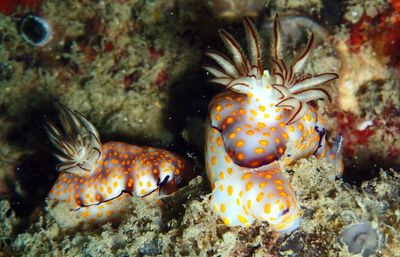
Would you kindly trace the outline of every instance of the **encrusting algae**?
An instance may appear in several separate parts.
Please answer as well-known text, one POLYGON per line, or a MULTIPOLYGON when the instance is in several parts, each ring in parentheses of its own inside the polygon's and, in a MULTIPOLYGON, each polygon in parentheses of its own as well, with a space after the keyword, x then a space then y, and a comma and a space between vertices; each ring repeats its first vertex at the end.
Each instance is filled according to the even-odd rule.
POLYGON ((244 1, 250 5, 239 5, 240 1, 201 1, 195 0, 153 1, 133 0, 113 1, 105 0, 95 4, 91 1, 5 1, 0 6, 0 58, 0 256, 288 256, 292 257, 331 256, 399 256, 400 206, 399 147, 400 139, 398 57, 395 51, 398 41, 399 1, 376 0, 338 2, 314 0, 304 1, 244 1), (296 100, 286 100, 298 90, 291 90, 288 81, 297 81, 289 65, 304 51, 309 55, 301 70, 304 77, 338 71, 338 77, 322 87, 329 91, 324 101, 304 99, 306 111, 298 121, 288 122, 299 109, 296 100), (225 82, 239 78, 249 86, 257 78, 278 88, 285 95, 275 94, 271 104, 285 100, 291 105, 281 107, 280 112, 268 112, 280 107, 256 102, 258 93, 238 92, 234 90, 251 90, 245 86, 223 88, 207 83, 208 78, 225 82), (23 38, 19 21, 29 15, 42 18, 50 25, 51 35, 43 46, 30 45, 23 38), (243 50, 241 46, 255 41, 264 42, 258 49, 274 48, 274 18, 276 13, 281 14, 283 53, 273 63, 274 53, 259 70, 254 45, 243 50), (52 156, 54 149, 43 126, 46 120, 55 120, 54 103, 61 103, 84 114, 64 109, 60 112, 80 131, 67 134, 62 120, 48 127, 56 146, 61 146, 58 160, 52 156), (200 66, 222 56, 208 49, 222 49, 216 28, 227 28, 219 32, 230 53, 246 53, 245 58, 225 57, 225 62, 206 74, 200 66), (263 213, 269 196, 291 198, 281 204, 272 202, 270 212, 277 216, 257 216, 260 209, 263 213), (180 174, 168 172, 155 162, 169 159, 180 174), (182 175, 194 176, 185 159, 189 159, 201 176, 183 182, 182 175), (340 175, 339 154, 330 161, 329 154, 343 152, 345 171, 340 175), (158 174, 145 169, 150 163, 140 164, 140 160, 153 159, 158 174), (280 222, 281 217, 301 217, 301 222, 280 222), (133 161, 140 170, 140 179, 129 168, 133 161), (251 15, 244 30, 239 23, 245 15, 251 15), (259 28, 259 33, 247 40, 245 33, 259 28), (308 51, 311 32, 315 35, 313 51, 308 51), (313 154, 318 149, 326 149, 325 158, 313 154), (252 184, 242 183, 241 171, 248 177, 252 184), (296 140, 307 142, 304 148, 296 148, 296 140), (204 129, 213 135, 213 142, 204 137, 204 129), (230 227, 223 224, 224 215, 230 219, 230 227), (273 223, 270 217, 277 217, 282 227, 273 223), (266 67, 270 76, 261 76, 266 67), (100 134, 106 143, 97 142, 100 134), (204 159, 204 144, 209 152, 204 159), (223 3, 213 10, 213 3, 223 3), (274 131, 258 133, 271 127, 274 131), (260 181, 252 180, 262 173, 260 181))

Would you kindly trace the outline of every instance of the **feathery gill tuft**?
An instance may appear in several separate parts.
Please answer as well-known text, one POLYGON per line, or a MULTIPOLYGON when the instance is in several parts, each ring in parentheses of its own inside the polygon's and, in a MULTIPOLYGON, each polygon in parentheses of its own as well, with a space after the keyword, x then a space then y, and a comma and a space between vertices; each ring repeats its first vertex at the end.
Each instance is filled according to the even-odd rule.
POLYGON ((101 144, 99 134, 95 127, 81 114, 76 111, 73 112, 64 105, 60 105, 60 113, 59 117, 61 125, 61 129, 49 120, 47 121, 46 128, 47 133, 52 143, 57 149, 57 153, 53 153, 60 162, 57 166, 58 171, 70 173, 80 176, 88 175, 96 169, 98 160, 101 156, 101 144))
POLYGON ((308 108, 307 102, 322 99, 332 100, 332 95, 329 87, 322 85, 338 78, 337 73, 324 73, 312 76, 305 76, 301 74, 314 43, 314 37, 312 34, 306 46, 306 47, 292 63, 288 64, 285 61, 283 56, 284 42, 282 35, 281 27, 278 14, 274 21, 273 31, 272 60, 272 64, 271 75, 268 70, 263 69, 261 60, 262 56, 261 43, 258 33, 250 19, 244 18, 244 26, 246 34, 248 58, 237 41, 233 37, 232 35, 224 30, 219 31, 220 36, 231 56, 231 59, 221 53, 214 51, 207 51, 206 55, 212 59, 220 66, 219 68, 207 65, 203 68, 215 77, 209 81, 211 82, 223 85, 229 89, 239 93, 252 93, 253 88, 256 84, 252 80, 258 80, 267 79, 271 85, 280 95, 280 101, 274 106, 292 110, 292 114, 286 124, 291 124, 297 121, 307 112, 308 108))

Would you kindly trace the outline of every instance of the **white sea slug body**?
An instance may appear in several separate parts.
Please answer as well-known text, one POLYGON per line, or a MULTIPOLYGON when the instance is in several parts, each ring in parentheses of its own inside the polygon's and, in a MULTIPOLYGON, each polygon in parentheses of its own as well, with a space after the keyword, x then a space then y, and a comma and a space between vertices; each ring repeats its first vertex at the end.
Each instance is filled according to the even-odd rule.
POLYGON ((73 207, 71 211, 90 223, 100 223, 120 220, 127 209, 130 197, 134 196, 149 200, 158 195, 169 195, 185 184, 196 175, 190 163, 176 154, 166 150, 149 147, 142 147, 121 142, 109 142, 102 144, 96 128, 85 118, 77 112, 73 112, 64 106, 60 113, 61 129, 49 122, 47 128, 50 139, 58 151, 55 155, 60 162, 57 168, 60 174, 49 194, 50 199, 69 203, 73 207))
POLYGON ((210 180, 213 191, 210 205, 228 226, 240 225, 248 226, 256 220, 267 221, 273 228, 282 232, 290 232, 297 228, 301 220, 294 192, 283 173, 284 167, 300 159, 314 155, 318 158, 329 158, 341 169, 337 148, 332 149, 326 144, 324 122, 317 110, 308 103, 318 99, 331 99, 329 87, 321 85, 337 78, 336 73, 326 73, 308 77, 300 75, 313 43, 313 37, 311 37, 304 51, 289 65, 283 61, 281 31, 278 17, 274 23, 274 36, 272 66, 270 70, 263 70, 261 62, 261 45, 257 31, 249 19, 244 19, 244 24, 248 46, 248 57, 231 34, 221 29, 220 35, 231 55, 231 59, 218 52, 212 51, 205 53, 222 68, 208 66, 204 68, 215 77, 211 81, 225 86, 228 90, 215 96, 209 106, 209 120, 207 124, 205 153, 207 174, 210 180))

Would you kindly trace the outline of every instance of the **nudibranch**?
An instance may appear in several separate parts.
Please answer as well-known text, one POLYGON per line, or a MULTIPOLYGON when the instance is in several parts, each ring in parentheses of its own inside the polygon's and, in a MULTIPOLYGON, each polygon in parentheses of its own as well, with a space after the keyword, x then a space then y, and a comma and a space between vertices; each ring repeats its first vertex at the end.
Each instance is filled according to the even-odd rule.
POLYGON ((86 118, 76 111, 72 111, 63 105, 60 114, 61 129, 49 121, 47 125, 47 131, 52 143, 58 150, 55 156, 60 162, 57 167, 60 174, 49 194, 49 198, 70 203, 72 207, 72 211, 81 216, 89 222, 95 223, 119 220, 121 216, 127 209, 127 199, 132 196, 141 197, 145 199, 151 199, 158 194, 163 195, 171 194, 195 176, 194 172, 190 163, 174 153, 164 150, 151 147, 141 147, 121 142, 110 142, 102 144, 97 130, 86 118))
POLYGON ((277 16, 273 25, 272 66, 269 70, 263 70, 261 43, 256 29, 247 17, 244 21, 248 51, 248 58, 234 37, 224 30, 220 30, 220 37, 231 54, 231 59, 219 52, 209 51, 205 54, 221 67, 205 66, 204 68, 215 77, 210 81, 225 86, 228 90, 215 96, 209 106, 209 119, 206 126, 206 145, 205 154, 207 175, 211 183, 212 191, 210 205, 227 226, 248 226, 256 220, 267 221, 272 228, 282 232, 291 232, 299 226, 301 217, 295 194, 283 172, 286 166, 292 164, 300 159, 314 155, 318 158, 328 158, 340 170, 342 169, 339 151, 341 138, 339 136, 331 148, 325 141, 325 128, 323 118, 309 102, 319 99, 332 99, 329 86, 325 84, 339 77, 334 73, 326 73, 313 76, 302 75, 301 73, 314 42, 312 35, 304 51, 291 63, 285 62, 283 54, 284 43, 282 39, 280 24, 277 16))

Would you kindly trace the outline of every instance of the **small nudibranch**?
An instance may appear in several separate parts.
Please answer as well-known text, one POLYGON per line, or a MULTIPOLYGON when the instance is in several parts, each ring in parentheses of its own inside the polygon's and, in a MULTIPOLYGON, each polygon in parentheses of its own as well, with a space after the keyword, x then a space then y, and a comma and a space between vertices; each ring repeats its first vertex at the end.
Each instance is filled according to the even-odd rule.
POLYGON ((282 172, 284 168, 300 159, 314 155, 318 158, 327 158, 339 167, 340 159, 338 152, 340 144, 331 149, 325 141, 325 123, 321 115, 309 102, 319 99, 331 100, 331 94, 328 86, 321 85, 339 77, 334 73, 326 73, 313 76, 305 76, 300 74, 310 53, 314 41, 312 35, 303 52, 288 65, 284 60, 282 38, 278 16, 274 23, 274 39, 272 51, 272 66, 270 70, 264 70, 261 63, 262 59, 261 43, 257 31, 251 21, 245 17, 244 22, 249 56, 248 58, 234 37, 224 30, 220 30, 220 36, 231 55, 231 59, 218 52, 209 51, 205 54, 215 61, 221 68, 205 66, 206 70, 216 77, 210 81, 225 86, 228 90, 215 96, 209 106, 209 120, 207 125, 205 157, 207 174, 211 182, 212 189, 211 206, 228 226, 243 225, 250 225, 255 220, 267 221, 273 228, 283 232, 293 231, 300 223, 300 214, 293 190, 282 172))
POLYGON ((49 194, 49 198, 69 202, 73 207, 73 211, 89 222, 104 222, 118 220, 127 209, 127 200, 131 195, 149 199, 158 194, 165 195, 171 194, 195 176, 192 166, 185 160, 174 153, 164 150, 151 147, 142 147, 120 142, 109 142, 101 145, 99 134, 94 126, 78 112, 73 112, 63 105, 60 115, 60 119, 63 131, 50 122, 47 125, 47 132, 53 144, 58 151, 55 155, 60 162, 57 167, 60 174, 49 194))

